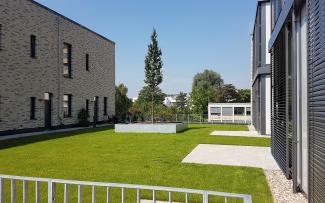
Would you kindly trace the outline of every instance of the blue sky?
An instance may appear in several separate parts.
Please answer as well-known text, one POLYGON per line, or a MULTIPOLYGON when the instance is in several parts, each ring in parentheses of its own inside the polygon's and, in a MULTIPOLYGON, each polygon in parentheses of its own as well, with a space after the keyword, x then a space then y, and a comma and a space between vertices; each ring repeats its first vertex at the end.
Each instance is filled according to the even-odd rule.
POLYGON ((159 43, 163 53, 163 68, 164 80, 160 87, 165 93, 172 94, 191 91, 192 80, 195 74, 206 69, 211 69, 219 72, 227 83, 231 83, 240 88, 249 88, 250 74, 250 35, 253 25, 257 0, 133 0, 37 0, 37 1, 116 42, 116 83, 123 83, 127 85, 130 97, 135 97, 144 84, 144 60, 153 27, 157 29, 159 43))

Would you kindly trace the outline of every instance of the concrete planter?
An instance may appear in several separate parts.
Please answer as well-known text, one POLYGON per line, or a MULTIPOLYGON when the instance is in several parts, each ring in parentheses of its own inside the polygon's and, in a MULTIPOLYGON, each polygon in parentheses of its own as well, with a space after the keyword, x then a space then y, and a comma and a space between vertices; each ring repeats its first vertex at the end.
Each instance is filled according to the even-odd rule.
POLYGON ((144 123, 141 123, 137 124, 115 124, 115 132, 120 133, 176 133, 181 132, 187 129, 188 125, 184 123, 158 123, 150 124, 144 123))

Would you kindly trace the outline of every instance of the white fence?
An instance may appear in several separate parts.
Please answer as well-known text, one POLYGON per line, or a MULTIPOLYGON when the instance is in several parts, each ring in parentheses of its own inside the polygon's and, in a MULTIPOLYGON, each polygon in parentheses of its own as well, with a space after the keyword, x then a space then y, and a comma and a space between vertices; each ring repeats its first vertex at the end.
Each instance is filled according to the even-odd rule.
POLYGON ((59 183, 64 185, 63 199, 64 203, 69 203, 69 185, 75 185, 78 187, 78 191, 77 195, 78 203, 82 203, 82 188, 89 185, 92 189, 91 194, 92 203, 96 203, 97 200, 96 195, 96 188, 102 187, 106 188, 106 203, 111 203, 112 188, 119 188, 121 193, 121 203, 126 203, 126 189, 136 189, 136 202, 139 203, 141 202, 141 191, 144 190, 148 191, 152 191, 152 202, 156 203, 156 191, 164 192, 168 193, 168 202, 171 203, 173 202, 173 193, 184 193, 185 203, 190 202, 189 195, 190 194, 202 195, 203 203, 209 203, 209 197, 215 196, 223 198, 224 202, 227 202, 229 198, 236 198, 240 199, 245 203, 252 203, 252 199, 250 195, 230 193, 199 190, 156 186, 138 185, 129 184, 109 183, 99 182, 77 181, 70 180, 52 179, 45 178, 25 177, 18 176, 0 175, 0 203, 5 203, 4 195, 5 191, 4 182, 5 180, 10 181, 11 186, 10 193, 11 202, 14 203, 16 202, 16 197, 17 193, 16 182, 18 181, 22 181, 23 192, 23 203, 27 203, 28 199, 28 184, 34 183, 35 187, 35 203, 41 203, 40 192, 40 183, 47 183, 48 187, 47 197, 48 203, 56 203, 57 197, 56 188, 59 183))

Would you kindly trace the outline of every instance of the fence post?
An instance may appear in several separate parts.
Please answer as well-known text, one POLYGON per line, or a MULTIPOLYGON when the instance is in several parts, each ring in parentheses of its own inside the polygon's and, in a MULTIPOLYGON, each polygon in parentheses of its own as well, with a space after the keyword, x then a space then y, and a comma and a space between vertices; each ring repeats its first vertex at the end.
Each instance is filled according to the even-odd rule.
POLYGON ((187 117, 188 117, 187 121, 188 119, 188 125, 190 120, 190 118, 189 120, 190 115, 189 113, 187 117))
POLYGON ((205 191, 204 190, 203 197, 203 203, 208 203, 208 193, 205 191))
POLYGON ((48 182, 48 203, 53 203, 57 202, 55 200, 55 191, 56 193, 55 182, 54 184, 51 180, 49 181, 48 182))
POLYGON ((202 114, 200 114, 200 124, 202 124, 202 114))
POLYGON ((4 179, 2 178, 0 178, 0 203, 4 203, 4 179))

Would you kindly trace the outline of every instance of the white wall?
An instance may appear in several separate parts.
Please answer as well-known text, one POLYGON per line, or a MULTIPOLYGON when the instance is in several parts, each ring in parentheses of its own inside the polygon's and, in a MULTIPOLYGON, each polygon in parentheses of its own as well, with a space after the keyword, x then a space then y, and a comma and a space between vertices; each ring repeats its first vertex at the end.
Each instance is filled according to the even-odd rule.
POLYGON ((265 45, 266 53, 265 51, 266 55, 266 64, 270 64, 271 62, 271 56, 269 52, 268 54, 268 43, 270 39, 271 35, 271 5, 272 4, 268 3, 265 5, 266 11, 266 47, 265 45))
POLYGON ((269 76, 265 78, 265 118, 265 124, 266 134, 269 135, 271 134, 271 81, 270 76, 269 76))

